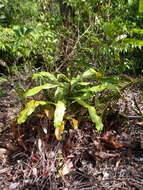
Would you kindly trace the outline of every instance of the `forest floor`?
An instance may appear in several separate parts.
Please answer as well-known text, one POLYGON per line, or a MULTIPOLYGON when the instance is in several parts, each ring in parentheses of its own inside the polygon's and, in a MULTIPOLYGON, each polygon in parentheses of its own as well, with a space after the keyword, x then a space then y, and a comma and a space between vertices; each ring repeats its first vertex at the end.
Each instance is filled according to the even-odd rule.
POLYGON ((97 132, 91 122, 87 120, 80 122, 79 129, 75 131, 67 124, 67 129, 68 133, 65 133, 62 141, 58 142, 55 138, 51 129, 47 128, 47 131, 42 129, 50 125, 47 120, 42 118, 38 120, 34 118, 21 126, 15 125, 13 121, 17 116, 22 107, 20 98, 14 88, 15 83, 11 81, 3 83, 0 87, 0 165, 0 189, 3 190, 97 190, 143 190, 143 117, 141 117, 141 111, 143 111, 143 103, 141 86, 137 84, 127 89, 122 92, 122 98, 112 104, 112 111, 106 118, 105 125, 107 126, 103 132, 97 132))

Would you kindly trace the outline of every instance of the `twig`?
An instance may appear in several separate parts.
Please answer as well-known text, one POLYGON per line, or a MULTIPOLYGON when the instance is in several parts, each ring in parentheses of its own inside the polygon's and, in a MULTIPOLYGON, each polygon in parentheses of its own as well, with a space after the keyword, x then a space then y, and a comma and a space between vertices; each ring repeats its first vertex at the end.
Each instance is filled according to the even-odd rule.
POLYGON ((92 25, 90 24, 88 28, 83 32, 85 33, 83 33, 79 36, 78 37, 77 41, 76 41, 74 46, 71 52, 68 57, 71 57, 69 56, 73 55, 74 50, 76 49, 77 45, 80 41, 83 36, 88 32, 92 25))
POLYGON ((142 113, 141 109, 140 109, 135 97, 136 96, 133 96, 134 104, 136 107, 138 111, 141 116, 142 117, 143 117, 143 113, 142 113))
POLYGON ((143 82, 143 78, 139 79, 135 79, 135 80, 130 82, 121 88, 122 91, 131 86, 138 83, 142 83, 143 82))
POLYGON ((143 116, 127 116, 127 119, 131 120, 134 119, 143 119, 143 116))
POLYGON ((56 70, 57 73, 64 64, 73 54, 77 46, 77 45, 80 41, 83 36, 88 32, 92 25, 90 23, 89 27, 79 36, 78 34, 78 38, 76 42, 75 41, 75 45, 74 45, 72 50, 67 57, 63 60, 61 64, 56 70))

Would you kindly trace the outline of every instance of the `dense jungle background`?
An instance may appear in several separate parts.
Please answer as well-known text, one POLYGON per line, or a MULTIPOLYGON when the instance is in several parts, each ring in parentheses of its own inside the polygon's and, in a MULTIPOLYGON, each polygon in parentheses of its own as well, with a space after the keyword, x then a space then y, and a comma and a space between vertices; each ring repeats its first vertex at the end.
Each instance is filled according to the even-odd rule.
POLYGON ((143 190, 143 69, 143 0, 137 0, 16 0, 0 0, 0 165, 0 189, 5 190, 104 190, 143 190))

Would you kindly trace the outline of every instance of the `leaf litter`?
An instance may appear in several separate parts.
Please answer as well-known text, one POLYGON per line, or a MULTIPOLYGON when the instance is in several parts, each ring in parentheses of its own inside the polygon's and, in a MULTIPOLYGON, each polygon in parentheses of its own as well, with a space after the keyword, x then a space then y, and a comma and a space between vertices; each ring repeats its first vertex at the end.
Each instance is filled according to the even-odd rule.
MULTIPOLYGON (((134 190, 139 189, 139 190, 143 189, 143 136, 142 117, 140 117, 140 111, 142 111, 143 106, 143 102, 141 98, 141 90, 139 84, 125 90, 124 91, 121 98, 110 107, 104 121, 105 129, 101 132, 97 132, 93 124, 87 120, 81 121, 79 122, 78 130, 75 131, 69 122, 65 122, 66 130, 63 135, 63 139, 59 142, 55 139, 53 128, 50 127, 51 125, 47 118, 41 117, 40 119, 33 116, 32 120, 27 121, 20 129, 19 126, 14 126, 16 137, 12 132, 11 124, 12 118, 16 117, 16 110, 11 117, 9 111, 17 109, 15 102, 17 101, 16 97, 12 98, 10 84, 9 87, 3 86, 5 93, 1 100, 0 111, 1 113, 0 122, 3 123, 7 117, 4 127, 2 127, 0 134, 0 150, 5 150, 0 152, 0 160, 1 164, 0 169, 0 188, 4 190, 12 189, 23 190, 96 190, 94 189, 102 190, 106 189, 124 190, 129 189, 134 190), (123 115, 127 116, 127 121, 123 116, 123 115), (11 104, 7 107, 10 101, 11 99, 11 104), (46 133, 42 130, 46 128, 46 133)), ((19 106, 21 110, 21 106, 19 102, 19 106)))

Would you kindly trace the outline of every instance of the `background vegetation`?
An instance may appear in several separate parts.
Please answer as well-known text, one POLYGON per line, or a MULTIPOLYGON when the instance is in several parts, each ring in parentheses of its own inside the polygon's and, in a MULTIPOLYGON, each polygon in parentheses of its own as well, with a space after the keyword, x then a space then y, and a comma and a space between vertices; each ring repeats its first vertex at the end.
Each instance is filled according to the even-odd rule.
POLYGON ((3 69, 4 66, 14 66, 21 67, 27 63, 37 68, 43 68, 49 71, 58 71, 67 72, 67 68, 71 73, 76 71, 78 73, 79 69, 82 71, 91 67, 95 68, 99 71, 106 74, 117 74, 128 71, 137 74, 136 71, 142 69, 141 59, 142 49, 141 50, 142 43, 132 42, 131 45, 125 40, 126 38, 133 37, 141 39, 142 35, 142 32, 133 33, 132 29, 137 28, 142 29, 142 18, 141 7, 139 12, 139 4, 138 0, 116 0, 118 1, 107 0, 103 1, 99 0, 90 0, 86 1, 82 0, 31 0, 33 1, 26 0, 22 1, 15 0, 9 1, 5 0, 0 2, 0 7, 1 11, 0 16, 0 63, 3 69))

